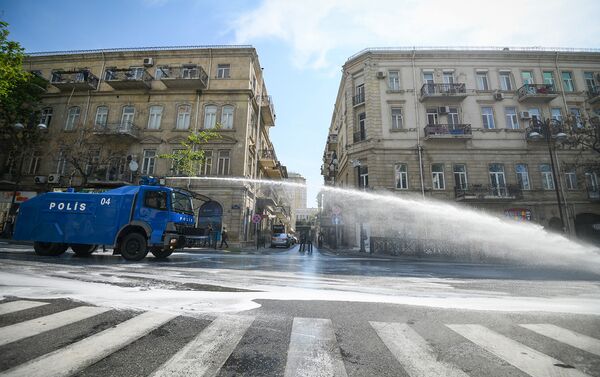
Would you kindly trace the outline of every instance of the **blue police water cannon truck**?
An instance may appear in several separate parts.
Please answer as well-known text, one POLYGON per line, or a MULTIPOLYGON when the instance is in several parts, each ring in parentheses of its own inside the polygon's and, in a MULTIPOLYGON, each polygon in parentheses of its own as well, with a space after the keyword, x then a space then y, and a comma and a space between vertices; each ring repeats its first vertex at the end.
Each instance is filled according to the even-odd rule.
POLYGON ((141 185, 137 186, 126 186, 100 193, 51 192, 39 195, 21 204, 15 225, 14 240, 33 241, 34 250, 38 255, 55 256, 62 254, 70 247, 77 256, 88 256, 94 252, 99 245, 112 246, 115 252, 127 260, 138 261, 142 259, 150 252, 157 258, 167 258, 174 250, 186 246, 186 230, 194 227, 195 222, 193 214, 192 198, 187 192, 170 187, 154 185, 141 185))

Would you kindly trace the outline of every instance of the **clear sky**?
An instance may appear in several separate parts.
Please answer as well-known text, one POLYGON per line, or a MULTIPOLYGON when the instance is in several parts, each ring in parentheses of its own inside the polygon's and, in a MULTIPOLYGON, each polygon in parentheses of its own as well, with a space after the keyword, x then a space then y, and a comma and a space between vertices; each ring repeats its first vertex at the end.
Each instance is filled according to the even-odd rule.
MULTIPOLYGON (((311 185, 321 184, 320 168, 322 155, 340 80, 341 67, 349 56, 367 47, 424 46, 485 46, 600 47, 600 0, 453 0, 262 0, 258 1, 228 0, 0 0, 0 20, 9 22, 10 38, 20 42, 27 52, 129 47, 226 44, 251 44, 256 48, 264 71, 267 89, 273 97, 278 121, 271 134, 278 158, 289 170, 303 174, 311 185)), ((308 189, 309 206, 315 206, 316 189, 308 189)))

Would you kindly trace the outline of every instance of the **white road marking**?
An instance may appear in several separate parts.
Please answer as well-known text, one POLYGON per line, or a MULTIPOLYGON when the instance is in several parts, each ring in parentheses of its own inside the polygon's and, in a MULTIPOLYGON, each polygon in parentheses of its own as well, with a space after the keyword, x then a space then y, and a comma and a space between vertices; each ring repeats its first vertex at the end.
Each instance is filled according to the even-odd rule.
POLYGON ((336 376, 347 377, 344 365, 332 325, 331 320, 327 319, 309 318, 294 318, 284 377, 317 376, 321 377, 336 376))
POLYGON ((236 347, 244 334, 254 321, 254 317, 244 316, 222 316, 215 320, 196 337, 164 364, 154 371, 151 377, 168 376, 215 376, 236 347))
POLYGON ((600 340, 550 324, 521 324, 520 326, 555 340, 596 355, 600 356, 600 340))
POLYGON ((145 335, 176 317, 176 315, 156 312, 146 312, 127 321, 58 350, 39 357, 33 360, 1 373, 0 376, 46 377, 63 376, 70 376, 108 356, 145 335))
POLYGON ((0 315, 2 315, 24 310, 41 306, 49 304, 45 302, 30 301, 22 300, 14 301, 0 304, 0 315))
POLYGON ((488 329, 485 326, 465 324, 467 325, 445 325, 462 336, 533 377, 585 377, 587 375, 575 369, 564 367, 564 363, 560 361, 488 329))
POLYGON ((437 360, 435 352, 427 342, 414 330, 408 324, 398 323, 369 322, 383 342, 411 377, 468 377, 468 375, 453 365, 437 360))
POLYGON ((110 310, 109 308, 83 306, 68 310, 22 322, 12 325, 0 328, 0 346, 6 345, 15 341, 36 335, 85 319, 92 317, 110 310))

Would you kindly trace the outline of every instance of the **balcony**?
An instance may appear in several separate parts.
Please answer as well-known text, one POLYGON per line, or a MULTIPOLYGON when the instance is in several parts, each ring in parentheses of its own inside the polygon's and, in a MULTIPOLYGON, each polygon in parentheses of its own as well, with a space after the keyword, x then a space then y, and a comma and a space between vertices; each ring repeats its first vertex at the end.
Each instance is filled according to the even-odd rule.
POLYGON ((425 140, 434 139, 472 139, 471 124, 436 124, 434 125, 428 125, 424 128, 425 132, 425 140))
POLYGON ((591 89, 587 91, 588 103, 593 104, 600 101, 600 86, 594 86, 588 89, 591 89))
POLYGON ((274 126, 276 117, 273 101, 271 96, 262 96, 262 101, 260 101, 261 108, 261 116, 263 124, 267 126, 274 126))
POLYGON ((558 93, 555 89, 554 85, 550 84, 526 84, 517 90, 518 101, 524 103, 547 103, 558 97, 558 93))
POLYGON ((110 85, 114 89, 118 90, 125 89, 149 89, 151 86, 152 77, 144 68, 131 68, 119 69, 113 68, 106 70, 105 79, 106 83, 110 85))
POLYGON ((354 96, 353 97, 353 106, 355 106, 360 105, 365 103, 365 96, 364 92, 361 92, 354 96))
POLYGON ((82 70, 64 71, 53 71, 50 83, 58 89, 65 92, 74 91, 80 91, 97 90, 99 79, 87 69, 80 69, 82 70))
POLYGON ((441 100, 448 102, 459 102, 463 100, 467 97, 466 87, 464 83, 445 83, 441 84, 429 83, 425 83, 421 89, 420 100, 421 102, 441 100))
POLYGON ((353 135, 353 142, 355 143, 366 140, 366 134, 365 130, 361 130, 357 132, 354 132, 353 135))
POLYGON ((129 137, 135 139, 140 139, 140 129, 130 122, 121 122, 123 123, 105 124, 95 124, 93 130, 94 134, 101 136, 123 137, 121 136, 129 137))
POLYGON ((206 89, 208 82, 208 76, 201 66, 192 66, 170 67, 159 67, 157 75, 160 75, 160 80, 166 87, 174 89, 206 89))
POLYGON ((276 167, 278 162, 277 163, 277 158, 273 149, 264 149, 259 151, 259 162, 262 167, 266 169, 271 169, 276 167))
POLYGON ((487 200, 495 201, 500 200, 513 200, 522 199, 522 189, 517 185, 513 185, 499 186, 475 184, 465 189, 455 187, 455 197, 457 201, 467 201, 472 200, 476 201, 487 200))
POLYGON ((328 151, 334 151, 337 149, 338 139, 338 135, 336 134, 330 134, 328 137, 327 145, 328 151))

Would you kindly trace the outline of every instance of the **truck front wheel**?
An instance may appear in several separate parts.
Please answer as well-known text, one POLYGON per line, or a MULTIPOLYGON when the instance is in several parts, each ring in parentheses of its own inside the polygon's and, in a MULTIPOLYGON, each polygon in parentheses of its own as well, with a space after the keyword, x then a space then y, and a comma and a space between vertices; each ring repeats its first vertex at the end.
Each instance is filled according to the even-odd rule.
POLYGON ((68 249, 68 245, 61 243, 40 242, 36 241, 33 245, 36 254, 42 256, 57 256, 62 254, 68 249))
POLYGON ((70 246, 71 248, 78 257, 85 257, 89 256, 97 249, 97 245, 81 244, 71 244, 70 246))
POLYGON ((138 261, 144 258, 148 253, 147 242, 146 237, 139 233, 134 232, 126 235, 121 242, 121 248, 120 246, 121 255, 127 260, 134 261, 138 261))
POLYGON ((173 250, 167 249, 166 250, 161 248, 156 247, 151 249, 152 254, 157 258, 161 259, 169 257, 173 252, 173 250))

